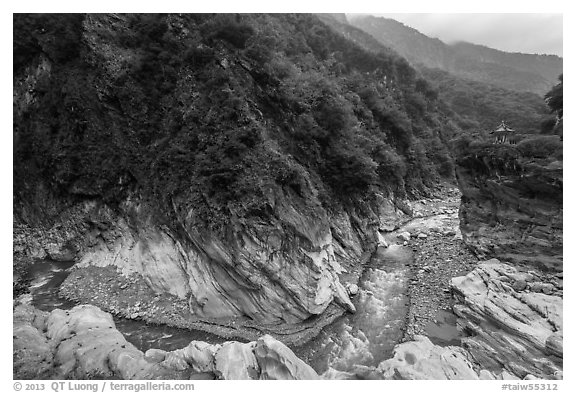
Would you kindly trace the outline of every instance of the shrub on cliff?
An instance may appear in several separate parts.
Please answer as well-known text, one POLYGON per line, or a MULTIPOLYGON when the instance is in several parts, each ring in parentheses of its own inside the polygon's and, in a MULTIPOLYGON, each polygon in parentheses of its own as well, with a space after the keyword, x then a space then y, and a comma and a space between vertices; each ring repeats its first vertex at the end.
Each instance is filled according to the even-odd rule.
POLYGON ((53 61, 61 63, 72 60, 78 57, 81 45, 81 28, 84 16, 80 14, 13 14, 13 62, 14 72, 18 71, 41 53, 47 56, 53 61))
POLYGON ((537 136, 533 136, 518 143, 517 148, 519 149, 523 156, 528 157, 541 158, 562 159, 563 144, 558 136, 548 135, 541 135, 537 136))
MULTIPOLYGON (((424 194, 439 175, 452 176, 441 133, 455 130, 449 114, 440 110, 434 90, 417 76, 405 60, 389 52, 373 53, 365 50, 329 28, 312 15, 86 15, 79 25, 75 16, 47 16, 50 27, 61 22, 65 29, 47 29, 45 40, 53 46, 36 45, 35 32, 15 36, 14 50, 19 60, 17 79, 24 77, 24 65, 34 65, 34 58, 73 41, 77 59, 73 62, 52 60, 52 71, 45 84, 35 86, 35 103, 13 120, 21 135, 15 147, 15 178, 27 178, 27 168, 35 168, 49 184, 64 196, 102 198, 113 205, 136 190, 145 198, 158 202, 163 217, 173 214, 174 203, 192 208, 201 221, 223 227, 232 215, 260 214, 265 211, 270 189, 292 190, 314 204, 321 200, 326 206, 355 204, 379 191, 411 195, 424 194)), ((15 16, 18 24, 26 24, 26 16, 15 16)))
POLYGON ((455 76, 447 72, 437 69, 429 69, 423 68, 421 73, 430 80, 430 84, 439 88, 439 97, 447 102, 458 115, 458 123, 462 129, 471 131, 481 129, 491 130, 495 124, 499 124, 504 119, 510 124, 514 124, 516 129, 524 133, 539 133, 539 125, 546 114, 546 106, 541 97, 536 94, 528 92, 519 92, 488 84, 469 80, 455 76))

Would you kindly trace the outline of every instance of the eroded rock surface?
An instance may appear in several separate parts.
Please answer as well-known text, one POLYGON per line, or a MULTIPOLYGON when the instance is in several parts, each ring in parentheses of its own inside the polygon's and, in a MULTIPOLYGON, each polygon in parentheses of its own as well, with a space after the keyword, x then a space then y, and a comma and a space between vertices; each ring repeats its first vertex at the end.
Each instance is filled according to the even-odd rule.
POLYGON ((526 264, 557 271, 562 271, 563 219, 563 175, 562 162, 522 157, 512 145, 494 145, 472 150, 457 160, 457 177, 463 197, 460 209, 461 230, 466 243, 473 248, 478 255, 485 258, 494 257, 517 264, 526 264))
POLYGON ((479 378, 473 367, 472 363, 468 360, 466 351, 459 347, 452 346, 444 347, 434 345, 427 337, 416 335, 414 340, 398 345, 395 349, 394 357, 381 363, 378 367, 378 371, 380 371, 385 379, 463 379, 467 380, 479 378))
MULTIPOLYGON (((74 269, 93 267, 113 267, 126 277, 140 276, 156 294, 170 294, 188 303, 189 312, 196 318, 214 321, 247 318, 251 323, 269 328, 299 323, 324 312, 332 304, 340 305, 342 311, 356 311, 347 291, 341 282, 341 275, 356 270, 356 276, 346 276, 353 281, 361 269, 361 261, 378 243, 378 228, 405 220, 405 215, 384 197, 376 201, 361 214, 341 211, 329 216, 323 209, 309 205, 304 199, 294 196, 289 197, 281 192, 271 192, 271 211, 268 217, 257 224, 238 224, 224 234, 202 230, 193 219, 193 208, 186 214, 182 213, 181 231, 177 231, 154 221, 148 206, 137 200, 126 201, 117 212, 102 203, 88 202, 63 209, 54 220, 59 224, 54 229, 38 235, 33 250, 22 249, 22 253, 37 253, 39 249, 50 255, 62 255, 68 260, 72 252, 77 262, 74 269)), ((71 298, 82 303, 91 302, 92 298, 84 298, 68 291, 71 298)), ((76 282, 69 282, 73 275, 62 285, 72 291, 78 287, 76 282)))
MULTIPOLYGON (((458 380, 519 380, 517 376, 505 370, 497 371, 490 371, 479 366, 467 350, 458 346, 441 346, 433 344, 427 337, 418 335, 413 338, 415 340, 399 344, 395 349, 394 357, 383 362, 371 374, 384 379, 411 379, 458 380)), ((528 374, 524 379, 537 379, 532 375, 528 374)), ((340 374, 341 379, 347 379, 340 374)))
POLYGON ((13 336, 14 340, 14 379, 90 379, 94 378, 147 379, 194 379, 198 378, 221 379, 317 379, 318 375, 286 346, 270 336, 263 336, 258 341, 249 343, 228 342, 215 345, 193 340, 187 347, 169 352, 153 349, 143 353, 126 340, 116 328, 111 315, 91 305, 81 305, 67 311, 58 309, 49 313, 40 311, 23 301, 17 301, 14 310, 13 336))
POLYGON ((561 289, 555 286, 550 295, 536 291, 541 280, 549 280, 554 283, 559 282, 552 278, 525 271, 494 259, 480 264, 475 270, 465 276, 452 278, 452 287, 459 303, 454 308, 460 328, 472 335, 462 339, 462 343, 476 363, 489 370, 505 370, 521 378, 530 374, 540 378, 555 378, 562 373, 562 342, 563 332, 562 309, 563 302, 561 289))

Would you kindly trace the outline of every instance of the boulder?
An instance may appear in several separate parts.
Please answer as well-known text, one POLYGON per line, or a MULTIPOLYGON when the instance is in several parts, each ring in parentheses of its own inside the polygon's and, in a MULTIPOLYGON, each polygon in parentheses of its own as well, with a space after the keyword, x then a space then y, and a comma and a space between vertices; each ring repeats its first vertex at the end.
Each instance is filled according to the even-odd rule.
POLYGON ((257 340, 254 352, 260 368, 260 379, 272 380, 289 379, 287 380, 301 379, 306 380, 319 379, 318 375, 312 368, 297 357, 290 349, 280 342, 268 335, 266 335, 257 340))
POLYGON ((221 347, 220 345, 215 345, 200 341, 192 341, 188 346, 178 351, 182 352, 183 356, 195 372, 204 373, 213 373, 215 364, 215 355, 221 347))
POLYGON ((462 348, 452 346, 442 347, 434 344, 425 336, 415 335, 414 340, 397 345, 394 350, 394 357, 379 363, 378 370, 382 375, 384 379, 416 379, 420 380, 427 379, 436 379, 443 380, 450 379, 473 380, 479 379, 478 374, 474 370, 473 365, 468 359, 466 352, 462 348))
POLYGON ((347 288, 349 295, 353 296, 358 294, 359 290, 359 289, 358 285, 354 284, 349 284, 347 287, 347 288))
POLYGON ((380 231, 377 231, 377 239, 378 247, 382 247, 386 248, 389 246, 386 240, 380 231))
POLYGON ((259 379, 260 373, 258 362, 254 354, 255 343, 244 344, 236 342, 229 342, 222 345, 216 354, 215 359, 215 375, 221 379, 232 380, 252 380, 259 379))
POLYGON ((411 237, 411 234, 409 232, 405 231, 398 234, 397 233, 397 238, 402 241, 409 241, 411 237))
POLYGON ((115 327, 111 315, 93 306, 81 305, 68 310, 55 310, 50 313, 44 313, 27 304, 17 303, 14 309, 13 340, 14 345, 13 360, 14 379, 87 379, 98 378, 131 380, 136 379, 249 379, 318 379, 318 375, 286 346, 270 336, 264 336, 257 341, 248 343, 228 342, 221 345, 214 345, 198 341, 191 342, 187 347, 172 351, 151 349, 143 353, 127 341, 115 327))

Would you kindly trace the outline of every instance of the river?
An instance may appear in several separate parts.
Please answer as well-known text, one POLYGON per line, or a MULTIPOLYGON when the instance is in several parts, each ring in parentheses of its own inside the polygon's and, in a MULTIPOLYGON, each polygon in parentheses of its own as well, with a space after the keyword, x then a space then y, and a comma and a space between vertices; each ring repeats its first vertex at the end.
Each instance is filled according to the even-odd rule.
MULTIPOLYGON (((404 334, 409 304, 407 293, 407 286, 411 276, 410 264, 415 256, 410 248, 391 242, 389 247, 379 247, 365 268, 358 284, 359 292, 353 298, 357 312, 353 314, 346 314, 322 330, 318 336, 302 347, 294 349, 296 354, 314 368, 319 374, 331 368, 340 371, 352 371, 356 365, 375 367, 381 362, 393 356, 394 346, 400 342, 404 334)), ((186 347, 192 339, 215 343, 221 343, 227 340, 203 331, 174 328, 163 325, 151 325, 141 321, 114 317, 117 329, 124 334, 127 340, 143 351, 153 348, 160 348, 168 351, 186 347)), ((33 297, 33 305, 41 310, 50 311, 56 308, 70 309, 76 304, 58 296, 58 288, 66 278, 73 264, 46 260, 37 260, 29 270, 30 291, 33 297)), ((455 339, 457 335, 454 315, 447 311, 440 310, 436 321, 427 328, 429 334, 436 343, 446 345, 458 343, 455 339)), ((388 241, 396 235, 389 233, 388 241)))
MULTIPOLYGON (((114 320, 116 327, 126 338, 130 342, 143 351, 153 348, 158 348, 169 351, 185 347, 193 340, 198 340, 213 343, 222 343, 226 340, 216 335, 198 330, 181 329, 162 325, 151 325, 142 321, 125 319, 114 316, 114 320)), ((73 263, 69 262, 60 262, 48 260, 38 260, 29 268, 30 291, 33 298, 32 304, 39 309, 45 311, 51 311, 57 308, 69 309, 77 305, 61 297, 57 294, 59 287, 68 275, 73 263)))

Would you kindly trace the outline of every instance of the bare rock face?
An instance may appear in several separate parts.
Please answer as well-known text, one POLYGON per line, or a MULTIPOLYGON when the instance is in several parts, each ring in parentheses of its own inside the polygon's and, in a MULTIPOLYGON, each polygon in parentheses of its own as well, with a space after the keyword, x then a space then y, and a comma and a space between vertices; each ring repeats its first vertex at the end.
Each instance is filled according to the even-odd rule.
POLYGON ((14 377, 20 379, 44 379, 54 369, 54 360, 50 341, 43 332, 45 326, 46 314, 28 305, 22 305, 14 309, 13 318, 13 336, 14 358, 13 366, 14 372, 14 377))
POLYGON ((459 347, 452 346, 442 347, 433 344, 427 337, 417 335, 414 340, 400 344, 395 348, 394 357, 385 361, 381 362, 377 369, 381 373, 384 379, 397 379, 418 380, 427 379, 446 380, 450 379, 473 380, 479 379, 478 375, 475 371, 472 364, 468 359, 466 351, 459 347))
POLYGON ((182 376, 177 370, 167 369, 146 360, 143 353, 127 342, 121 333, 116 330, 111 315, 103 312, 94 306, 78 306, 69 311, 55 310, 50 313, 41 312, 28 305, 21 304, 14 309, 14 377, 20 379, 78 379, 118 377, 124 379, 150 379, 181 378, 182 376))
MULTIPOLYGON (((373 379, 432 380, 517 380, 522 379, 506 370, 487 370, 478 365, 467 349, 459 346, 441 346, 433 344, 427 337, 418 335, 413 340, 397 345, 394 352, 394 357, 382 362, 371 374, 373 379)), ((349 375, 332 371, 324 376, 336 379, 351 379, 349 375)), ((527 374, 523 379, 539 379, 533 375, 527 374)))
POLYGON ((563 173, 561 161, 551 162, 521 157, 514 147, 509 145, 494 145, 473 150, 457 160, 457 178, 463 196, 460 211, 461 228, 463 239, 480 256, 486 258, 494 257, 516 264, 527 264, 548 270, 562 271, 563 221, 563 173))
POLYGON ((458 302, 454 309, 459 318, 458 325, 472 336, 462 339, 463 345, 467 349, 474 361, 489 370, 499 370, 503 369, 521 378, 531 375, 541 378, 556 378, 562 372, 562 339, 563 333, 562 310, 563 301, 559 288, 549 295, 531 291, 525 280, 534 281, 534 275, 494 259, 480 264, 477 268, 466 276, 453 278, 451 284, 458 302), (521 286, 514 285, 519 282, 524 282, 521 286))
POLYGON ((147 379, 193 379, 199 377, 217 379, 317 379, 318 375, 283 344, 269 336, 265 336, 255 342, 248 343, 228 342, 221 345, 213 345, 193 340, 187 347, 169 352, 153 349, 143 353, 127 341, 115 327, 112 316, 93 306, 81 305, 67 311, 57 309, 49 313, 40 311, 27 304, 17 303, 14 309, 14 379, 90 379, 94 378, 147 379))
POLYGON ((274 339, 269 335, 265 335, 256 342, 254 353, 260 367, 260 379, 275 380, 282 380, 287 379, 291 380, 302 379, 319 379, 317 373, 308 365, 296 357, 290 349, 278 341, 274 339))
POLYGON ((244 344, 235 342, 223 344, 217 352, 215 356, 215 365, 216 375, 227 380, 239 380, 258 379, 261 371, 254 353, 255 343, 244 344))
MULTIPOLYGON (((138 220, 130 223, 123 217, 114 217, 106 210, 96 213, 107 218, 114 224, 105 233, 94 237, 96 241, 82 252, 77 268, 89 266, 114 266, 127 275, 135 273, 141 275, 152 289, 159 293, 168 293, 188 300, 191 312, 197 316, 214 319, 247 316, 261 324, 296 323, 314 315, 322 313, 331 302, 335 301, 349 311, 356 311, 338 277, 343 270, 337 261, 334 253, 332 233, 326 216, 315 217, 312 211, 307 214, 289 205, 282 206, 277 202, 278 215, 258 226, 247 226, 230 231, 224 238, 213 233, 199 230, 195 222, 183 223, 187 233, 184 239, 167 228, 138 220)), ((145 216, 140 207, 133 204, 126 204, 126 216, 137 217, 145 216)))
MULTIPOLYGON (((74 251, 75 269, 114 266, 126 277, 136 274, 157 294, 168 293, 188 302, 190 312, 199 320, 222 321, 245 317, 273 331, 273 327, 300 323, 314 316, 323 314, 330 305, 337 304, 340 312, 355 311, 347 290, 340 281, 340 274, 359 267, 362 256, 378 245, 378 228, 401 222, 406 216, 386 198, 374 201, 361 212, 334 211, 329 215, 324 209, 301 197, 277 190, 270 192, 270 212, 256 221, 233 222, 225 231, 208 230, 198 221, 194 207, 181 200, 174 203, 188 206, 188 210, 182 211, 174 206, 177 222, 167 225, 159 224, 153 213, 154 209, 135 197, 130 197, 114 211, 103 203, 87 202, 64 208, 50 220, 59 222, 59 215, 66 219, 64 227, 54 228, 60 236, 38 237, 51 245, 41 245, 55 255, 74 251)), ((63 286, 74 289, 70 276, 63 286)))

